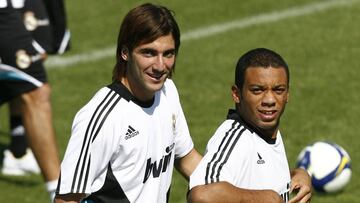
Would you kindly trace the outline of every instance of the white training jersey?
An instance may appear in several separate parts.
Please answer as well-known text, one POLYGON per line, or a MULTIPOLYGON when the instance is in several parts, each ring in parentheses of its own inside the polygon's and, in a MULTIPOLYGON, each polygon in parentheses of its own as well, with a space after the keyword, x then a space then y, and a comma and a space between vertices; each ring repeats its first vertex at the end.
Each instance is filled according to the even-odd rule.
POLYGON ((168 195, 171 183, 174 159, 183 157, 193 149, 193 144, 179 99, 178 92, 172 80, 167 79, 162 89, 156 93, 153 101, 145 103, 138 100, 120 83, 114 83, 99 90, 96 94, 76 115, 73 123, 71 136, 61 166, 61 174, 56 194, 79 193, 85 193, 89 195, 86 199, 95 202, 114 202, 163 203, 168 201, 168 195))
POLYGON ((278 131, 276 140, 263 137, 258 133, 242 121, 239 116, 234 110, 230 110, 227 119, 219 127, 213 136, 208 142, 205 155, 193 173, 190 178, 190 189, 198 185, 203 185, 223 181, 228 182, 240 188, 249 189, 272 189, 280 194, 286 203, 289 199, 290 180, 290 172, 284 147, 281 135, 278 131))

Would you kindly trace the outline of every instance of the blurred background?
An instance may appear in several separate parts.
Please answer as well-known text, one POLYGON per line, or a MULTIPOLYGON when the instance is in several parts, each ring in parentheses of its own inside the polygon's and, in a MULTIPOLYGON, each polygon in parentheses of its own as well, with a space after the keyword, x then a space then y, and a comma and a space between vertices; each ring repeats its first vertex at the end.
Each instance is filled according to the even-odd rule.
MULTIPOLYGON (((298 1, 276 0, 228 0, 216 1, 201 0, 193 1, 158 0, 150 2, 167 6, 174 11, 182 33, 182 41, 178 57, 174 79, 179 91, 183 107, 196 148, 203 154, 207 142, 217 127, 225 118, 228 109, 234 107, 230 94, 230 88, 233 83, 235 66, 239 57, 248 50, 257 47, 265 47, 274 50, 284 57, 290 68, 290 100, 281 121, 281 128, 290 166, 295 167, 297 157, 302 148, 317 140, 330 140, 342 146, 351 155, 353 178, 342 192, 334 194, 314 193, 312 201, 316 203, 339 202, 354 203, 360 201, 360 180, 359 176, 360 166, 355 164, 360 161, 359 145, 360 119, 360 69, 358 60, 360 55, 360 0, 306 0, 298 1)), ((115 51, 117 36, 122 19, 128 10, 147 1, 113 0, 80 0, 76 1, 65 1, 69 28, 71 32, 71 50, 62 56, 50 57, 46 62, 52 93, 54 122, 61 158, 64 153, 70 134, 71 126, 74 115, 93 95, 99 88, 110 83, 113 67, 115 63, 115 51)), ((19 178, 0 175, 0 202, 22 203, 27 202, 48 202, 48 195, 45 190, 41 175, 35 175, 19 178)), ((186 202, 187 183, 176 171, 174 173, 170 202, 179 203, 186 202)), ((0 158, 9 141, 7 110, 6 106, 0 106, 0 158)))

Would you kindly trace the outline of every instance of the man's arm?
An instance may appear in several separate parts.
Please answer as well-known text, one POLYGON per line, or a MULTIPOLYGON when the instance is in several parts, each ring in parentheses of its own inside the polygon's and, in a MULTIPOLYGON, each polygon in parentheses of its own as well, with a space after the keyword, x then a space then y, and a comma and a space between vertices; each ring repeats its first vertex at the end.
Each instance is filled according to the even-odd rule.
MULTIPOLYGON (((229 183, 225 182, 219 182, 206 185, 200 185, 195 187, 190 190, 188 197, 188 203, 192 203, 229 202, 239 203, 243 202, 250 203, 278 203, 283 202, 282 198, 274 191, 270 190, 251 190, 239 188, 229 183)), ((290 191, 297 191, 297 193, 288 203, 293 203, 297 202, 302 203, 306 203, 310 202, 311 198, 311 181, 310 177, 305 170, 301 169, 295 169, 290 171, 292 180, 290 191)))
POLYGON ((193 148, 188 154, 181 158, 175 160, 175 167, 188 181, 190 176, 195 169, 198 164, 202 158, 202 156, 193 148))
POLYGON ((78 194, 72 193, 67 194, 61 195, 57 195, 56 194, 54 203, 78 203, 84 198, 85 198, 86 195, 83 193, 76 193, 78 194))
POLYGON ((293 203, 297 202, 302 203, 306 203, 310 202, 312 194, 312 189, 311 191, 312 186, 311 182, 311 178, 305 170, 298 168, 299 169, 294 169, 290 171, 291 177, 291 184, 290 193, 292 192, 296 192, 296 195, 292 198, 290 199, 289 203, 293 203))
POLYGON ((275 191, 269 190, 251 190, 239 188, 227 182, 219 182, 206 185, 200 185, 195 187, 190 190, 188 197, 188 203, 215 203, 213 202, 222 203, 254 203, 283 203, 282 199, 275 191))

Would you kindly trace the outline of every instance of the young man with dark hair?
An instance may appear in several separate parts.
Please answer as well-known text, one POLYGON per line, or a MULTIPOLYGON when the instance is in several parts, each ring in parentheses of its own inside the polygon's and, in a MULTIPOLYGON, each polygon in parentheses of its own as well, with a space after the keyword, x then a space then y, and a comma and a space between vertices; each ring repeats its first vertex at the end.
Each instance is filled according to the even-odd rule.
POLYGON ((232 87, 232 96, 236 108, 229 110, 227 118, 219 127, 208 143, 204 157, 190 178, 189 202, 262 202, 266 203, 279 202, 309 202, 311 197, 311 184, 309 176, 302 169, 297 169, 290 172, 281 135, 279 131, 280 118, 289 99, 289 72, 287 64, 280 55, 271 50, 263 48, 258 48, 248 52, 240 58, 236 67, 235 78, 235 83, 232 87), (290 200, 290 191, 300 189, 296 197, 290 200), (293 178, 292 183, 290 177, 300 173, 301 177, 293 178))
POLYGON ((109 85, 100 89, 90 101, 76 114, 73 124, 72 133, 61 167, 61 173, 55 202, 145 202, 163 203, 168 201, 174 164, 178 171, 188 178, 202 157, 195 150, 182 109, 176 87, 170 78, 175 66, 176 57, 180 44, 180 33, 179 28, 170 10, 165 7, 151 4, 143 4, 133 9, 127 14, 122 22, 118 38, 116 57, 117 62, 113 72, 113 82, 109 85))

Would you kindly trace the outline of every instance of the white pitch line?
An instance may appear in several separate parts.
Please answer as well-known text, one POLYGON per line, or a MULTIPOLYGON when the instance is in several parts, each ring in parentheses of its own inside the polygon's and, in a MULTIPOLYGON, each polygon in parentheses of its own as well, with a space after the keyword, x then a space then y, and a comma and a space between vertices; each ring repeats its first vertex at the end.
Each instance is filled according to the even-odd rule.
MULTIPOLYGON (((250 17, 244 19, 240 19, 228 22, 200 28, 196 29, 186 32, 182 35, 181 40, 183 42, 200 39, 222 33, 237 29, 241 29, 260 24, 274 22, 300 16, 303 16, 337 7, 350 5, 360 0, 331 0, 329 1, 325 1, 314 3, 308 4, 304 6, 287 9, 280 11, 276 11, 250 17)), ((106 48, 92 51, 85 53, 69 56, 51 56, 46 62, 46 67, 51 68, 59 68, 71 66, 79 63, 97 61, 106 58, 111 57, 115 57, 116 46, 106 48)))

